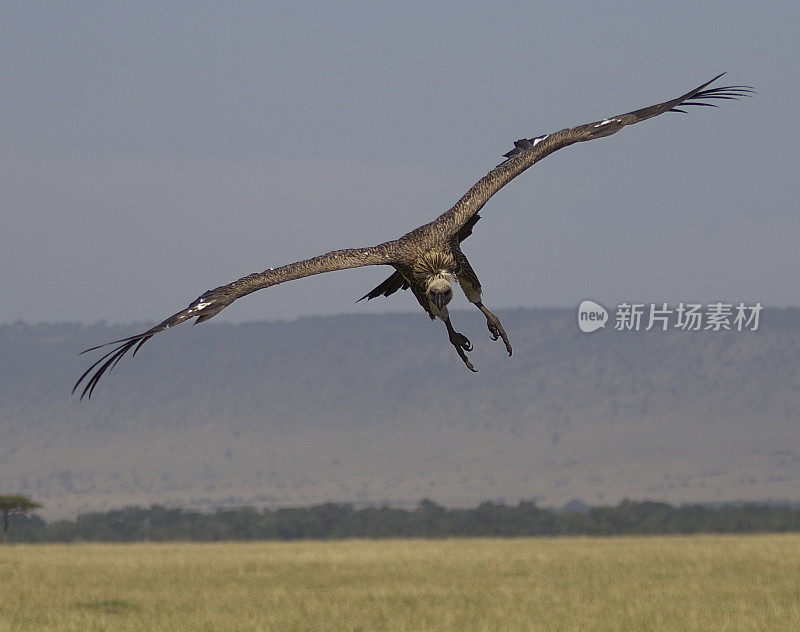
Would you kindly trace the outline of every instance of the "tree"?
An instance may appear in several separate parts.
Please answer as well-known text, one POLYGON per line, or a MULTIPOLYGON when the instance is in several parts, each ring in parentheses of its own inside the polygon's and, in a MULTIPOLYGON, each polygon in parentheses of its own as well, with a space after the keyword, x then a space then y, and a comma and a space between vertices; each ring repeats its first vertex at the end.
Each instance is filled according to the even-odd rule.
POLYGON ((3 519, 2 538, 3 544, 7 544, 7 533, 9 526, 9 517, 12 515, 24 515, 36 508, 42 507, 41 505, 22 495, 6 495, 0 497, 0 512, 2 512, 3 519))

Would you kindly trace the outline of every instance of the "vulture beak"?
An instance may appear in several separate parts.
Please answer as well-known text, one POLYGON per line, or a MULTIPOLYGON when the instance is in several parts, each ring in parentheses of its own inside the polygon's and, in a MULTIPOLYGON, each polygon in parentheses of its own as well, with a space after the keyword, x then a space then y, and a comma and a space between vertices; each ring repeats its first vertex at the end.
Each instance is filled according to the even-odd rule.
POLYGON ((447 301, 444 293, 440 292, 432 292, 431 297, 433 302, 440 311, 444 308, 447 303, 447 301))

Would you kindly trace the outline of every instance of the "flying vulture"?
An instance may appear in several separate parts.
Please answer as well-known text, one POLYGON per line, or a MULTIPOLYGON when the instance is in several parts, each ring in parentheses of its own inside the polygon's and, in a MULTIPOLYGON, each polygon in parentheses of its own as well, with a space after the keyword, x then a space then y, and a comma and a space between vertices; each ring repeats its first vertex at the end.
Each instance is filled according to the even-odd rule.
POLYGON ((668 112, 686 112, 682 108, 688 106, 715 106, 714 100, 738 99, 754 92, 750 86, 708 87, 723 75, 719 75, 710 81, 674 99, 627 113, 551 133, 516 141, 501 163, 472 186, 455 205, 431 222, 417 228, 395 240, 373 246, 333 251, 313 258, 252 274, 203 293, 186 308, 146 331, 133 336, 88 349, 84 353, 111 345, 117 345, 83 372, 73 389, 73 394, 83 385, 80 398, 91 397, 101 377, 118 363, 125 354, 132 350, 134 355, 152 336, 192 318, 196 324, 210 319, 236 300, 256 291, 289 281, 327 272, 364 266, 383 265, 394 267, 394 273, 360 300, 388 296, 401 289, 410 289, 421 306, 432 319, 439 318, 444 322, 450 342, 468 369, 476 371, 466 354, 473 348, 468 338, 453 328, 447 307, 453 297, 454 285, 460 285, 468 300, 484 314, 492 340, 501 339, 509 355, 513 352, 508 337, 499 320, 481 301, 481 283, 459 245, 471 234, 485 203, 509 182, 540 160, 558 150, 575 143, 610 136, 625 127, 668 112))

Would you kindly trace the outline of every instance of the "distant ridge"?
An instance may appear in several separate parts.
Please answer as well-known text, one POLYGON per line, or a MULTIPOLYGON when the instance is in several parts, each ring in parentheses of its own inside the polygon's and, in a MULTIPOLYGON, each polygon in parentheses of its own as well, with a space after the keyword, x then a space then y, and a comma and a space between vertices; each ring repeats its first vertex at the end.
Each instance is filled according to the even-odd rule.
POLYGON ((56 517, 132 504, 161 504, 203 509, 223 505, 303 505, 329 501, 412 506, 422 497, 450 506, 468 506, 487 499, 510 502, 534 497, 540 505, 557 507, 577 497, 590 505, 615 503, 625 497, 682 502, 798 500, 800 485, 800 309, 765 309, 757 332, 617 332, 611 327, 586 335, 578 330, 574 309, 499 310, 515 349, 511 360, 489 340, 481 314, 461 313, 462 330, 473 340, 480 373, 471 375, 454 362, 436 326, 417 314, 314 317, 290 322, 224 323, 172 331, 111 374, 91 403, 70 399, 69 390, 86 363, 76 353, 89 346, 125 335, 137 326, 13 323, 0 328, 0 488, 5 493, 23 493, 44 504, 43 516, 56 517))

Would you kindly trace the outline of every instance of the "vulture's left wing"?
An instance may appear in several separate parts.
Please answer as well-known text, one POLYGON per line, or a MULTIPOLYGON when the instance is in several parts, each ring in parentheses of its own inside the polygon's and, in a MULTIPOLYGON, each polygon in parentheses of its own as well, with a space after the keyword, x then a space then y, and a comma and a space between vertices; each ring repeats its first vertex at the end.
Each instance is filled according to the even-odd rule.
POLYGON ((716 106, 713 100, 729 100, 751 95, 755 91, 749 86, 728 86, 712 88, 707 87, 721 77, 723 73, 691 91, 672 100, 601 120, 541 136, 516 141, 513 149, 504 155, 507 159, 481 179, 449 210, 435 220, 446 231, 454 233, 467 223, 497 191, 541 159, 562 148, 575 143, 612 135, 625 127, 668 112, 684 112, 683 106, 716 106))

